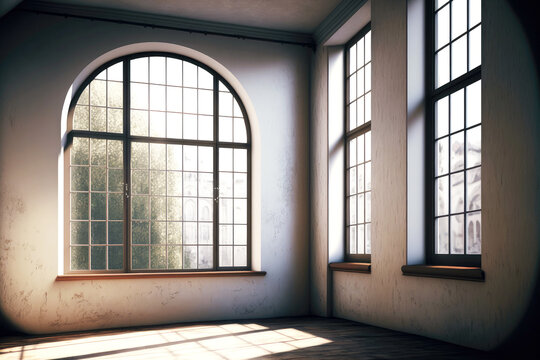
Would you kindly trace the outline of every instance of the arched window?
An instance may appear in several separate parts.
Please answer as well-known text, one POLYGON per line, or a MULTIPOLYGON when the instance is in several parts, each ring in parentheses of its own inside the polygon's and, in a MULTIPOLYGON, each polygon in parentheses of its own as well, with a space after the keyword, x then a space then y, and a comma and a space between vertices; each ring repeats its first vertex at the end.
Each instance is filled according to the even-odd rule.
POLYGON ((68 140, 65 149, 65 272, 195 271, 202 270, 249 269, 251 265, 250 256, 250 184, 250 128, 245 109, 233 88, 217 73, 207 66, 187 57, 169 53, 140 53, 116 59, 104 65, 90 75, 73 97, 68 117, 68 140))

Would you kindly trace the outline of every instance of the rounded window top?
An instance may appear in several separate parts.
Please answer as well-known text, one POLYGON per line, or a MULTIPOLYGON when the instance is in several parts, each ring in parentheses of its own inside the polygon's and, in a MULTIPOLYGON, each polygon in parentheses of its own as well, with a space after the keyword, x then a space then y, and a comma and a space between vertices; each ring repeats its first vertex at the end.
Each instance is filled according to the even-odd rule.
POLYGON ((240 143, 250 143, 250 130, 245 108, 241 102, 238 95, 229 83, 214 70, 206 65, 185 56, 169 53, 151 52, 128 55, 109 61, 94 71, 84 82, 75 94, 70 107, 69 130, 98 133, 124 134, 131 136, 240 143))

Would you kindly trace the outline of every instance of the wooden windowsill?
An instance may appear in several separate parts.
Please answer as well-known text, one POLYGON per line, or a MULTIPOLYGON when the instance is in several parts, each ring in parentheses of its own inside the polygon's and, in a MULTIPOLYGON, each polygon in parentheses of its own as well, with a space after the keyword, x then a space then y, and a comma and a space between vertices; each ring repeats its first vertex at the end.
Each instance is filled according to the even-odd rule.
POLYGON ((477 267, 446 266, 426 265, 405 265, 401 267, 403 275, 426 277, 445 278, 452 279, 474 281, 478 281, 482 282, 485 281, 485 276, 484 272, 481 268, 477 267))
POLYGON ((55 281, 93 280, 129 279, 166 278, 175 278, 198 277, 224 277, 247 276, 266 276, 266 271, 203 271, 199 272, 160 272, 138 273, 114 273, 74 274, 58 275, 55 281))
POLYGON ((367 273, 371 273, 371 263, 348 262, 341 262, 337 263, 330 263, 329 266, 331 270, 338 271, 350 272, 367 273))

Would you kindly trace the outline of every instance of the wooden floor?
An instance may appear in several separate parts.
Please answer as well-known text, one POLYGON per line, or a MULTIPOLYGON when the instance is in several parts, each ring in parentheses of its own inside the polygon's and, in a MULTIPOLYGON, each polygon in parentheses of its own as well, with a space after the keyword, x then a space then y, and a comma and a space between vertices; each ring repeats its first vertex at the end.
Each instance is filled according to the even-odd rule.
POLYGON ((361 324, 345 320, 313 317, 302 317, 298 318, 288 318, 185 324, 73 333, 47 336, 16 336, 0 338, 0 359, 155 359, 292 359, 492 359, 489 354, 422 337, 361 324))

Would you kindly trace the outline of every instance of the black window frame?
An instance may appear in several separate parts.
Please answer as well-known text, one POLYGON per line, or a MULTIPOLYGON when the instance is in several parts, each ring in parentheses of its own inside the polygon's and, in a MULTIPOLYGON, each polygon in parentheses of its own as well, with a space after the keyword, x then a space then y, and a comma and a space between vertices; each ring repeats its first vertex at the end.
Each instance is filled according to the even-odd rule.
POLYGON ((66 140, 63 146, 64 158, 64 274, 134 273, 187 272, 242 271, 252 270, 252 203, 252 176, 251 155, 252 143, 250 123, 246 109, 239 95, 226 79, 215 70, 203 63, 187 56, 175 53, 158 51, 148 51, 135 53, 118 57, 103 64, 91 73, 79 86, 71 100, 67 118, 66 140), (213 264, 212 268, 196 269, 132 269, 131 258, 131 217, 130 213, 131 205, 131 182, 130 151, 132 142, 172 144, 202 146, 211 146, 213 150, 213 175, 214 179, 213 194, 213 264), (91 270, 71 270, 70 255, 70 188, 71 184, 70 171, 70 149, 75 137, 94 139, 119 140, 123 142, 124 162, 123 166, 124 176, 124 210, 123 269, 115 270, 91 270), (161 57, 172 58, 191 63, 209 72, 213 77, 213 140, 199 140, 130 135, 130 60, 146 57, 161 57), (245 149, 247 153, 247 241, 246 266, 231 266, 223 267, 219 266, 219 150, 224 148, 237 149, 245 149), (119 62, 123 62, 123 133, 114 133, 84 130, 73 130, 73 121, 74 111, 80 96, 94 78, 103 71, 119 62), (219 141, 219 105, 220 83, 226 87, 238 104, 243 116, 246 133, 246 143, 219 141))
MULTIPOLYGON (((362 262, 371 263, 371 253, 367 254, 350 254, 349 227, 347 223, 349 217, 348 204, 348 198, 349 180, 347 175, 349 160, 349 145, 351 141, 371 131, 371 120, 349 131, 349 117, 348 108, 349 100, 348 79, 353 74, 348 74, 349 70, 349 50, 363 37, 371 30, 371 21, 366 25, 345 44, 344 53, 344 95, 344 133, 343 140, 345 152, 344 161, 344 194, 343 198, 345 199, 344 206, 344 218, 343 227, 345 230, 344 238, 345 246, 345 261, 350 262, 362 262)), ((374 187, 372 184, 371 192, 374 187)), ((371 85, 371 94, 373 89, 371 85)), ((372 65, 372 58, 370 62, 372 65)))
MULTIPOLYGON (((436 204, 435 183, 435 105, 437 101, 466 87, 481 79, 481 65, 467 71, 456 79, 452 80, 450 75, 449 81, 437 89, 436 85, 435 54, 437 53, 435 42, 436 38, 435 17, 436 12, 443 8, 446 4, 435 10, 435 0, 426 0, 425 16, 426 32, 425 60, 426 66, 426 74, 425 81, 426 97, 425 148, 425 170, 426 190, 425 194, 426 224, 426 237, 425 256, 427 265, 481 267, 481 254, 435 254, 435 208, 436 204)), ((463 36, 467 36, 467 70, 469 66, 469 46, 468 34, 482 24, 482 22, 469 29, 469 0, 467 0, 467 31, 443 47, 439 51, 446 46, 450 46, 449 64, 450 74, 452 65, 451 48, 451 43, 463 36)), ((450 8, 450 37, 452 24, 451 17, 452 0, 448 0, 450 8)), ((464 231, 464 252, 466 252, 466 235, 464 231)), ((466 97, 464 101, 466 110, 466 97)), ((465 137, 464 146, 467 142, 465 137)), ((449 174, 453 173, 449 169, 449 174)), ((463 213, 467 213, 466 209, 463 213)))

